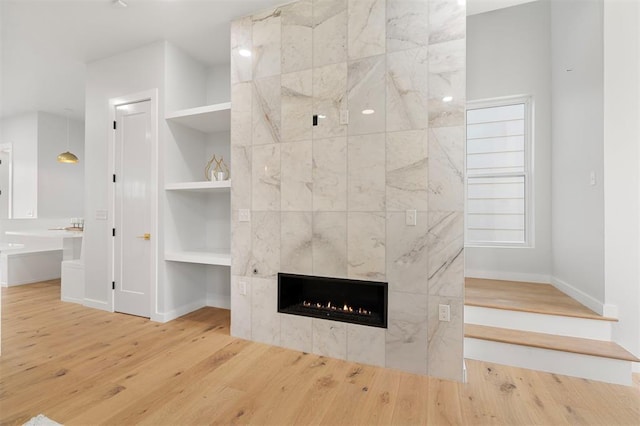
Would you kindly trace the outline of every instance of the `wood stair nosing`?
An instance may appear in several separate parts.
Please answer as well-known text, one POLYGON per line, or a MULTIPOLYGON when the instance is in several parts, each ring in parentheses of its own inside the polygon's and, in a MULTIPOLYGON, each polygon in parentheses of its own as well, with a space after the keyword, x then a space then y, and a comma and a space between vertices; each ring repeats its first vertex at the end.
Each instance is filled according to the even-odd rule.
POLYGON ((573 353, 620 360, 635 362, 640 362, 640 360, 620 346, 613 342, 604 341, 573 337, 560 336, 556 335, 509 329, 471 324, 465 324, 464 333, 464 337, 498 342, 573 353))

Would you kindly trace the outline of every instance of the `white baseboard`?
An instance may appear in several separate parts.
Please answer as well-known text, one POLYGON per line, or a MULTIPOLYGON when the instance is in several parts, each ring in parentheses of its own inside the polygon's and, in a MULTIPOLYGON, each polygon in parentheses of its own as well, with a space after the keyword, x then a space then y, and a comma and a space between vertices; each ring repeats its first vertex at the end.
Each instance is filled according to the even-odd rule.
POLYGON ((102 301, 96 300, 94 299, 84 298, 82 302, 81 302, 84 306, 92 308, 106 311, 111 312, 113 312, 113 310, 109 303, 102 301))
POLYGON ((200 301, 197 301, 190 304, 182 306, 170 311, 162 313, 157 313, 150 318, 154 321, 161 322, 167 322, 175 319, 199 309, 205 307, 206 305, 200 301))
POLYGON ((67 302, 80 304, 84 304, 84 299, 80 298, 75 298, 62 296, 61 299, 61 301, 67 302))
POLYGON ((207 301, 206 306, 224 309, 231 309, 230 299, 230 295, 209 294, 207 297, 207 301))
POLYGON ((465 277, 471 278, 492 279, 496 280, 515 281, 535 283, 549 284, 551 279, 550 275, 530 273, 525 273, 506 271, 489 271, 465 269, 465 277))
MULTIPOLYGON (((559 290, 571 297, 577 301, 600 315, 605 316, 605 305, 601 302, 566 282, 555 277, 552 277, 551 284, 559 290)), ((607 305, 607 311, 610 312, 617 311, 616 307, 612 305, 607 305)))

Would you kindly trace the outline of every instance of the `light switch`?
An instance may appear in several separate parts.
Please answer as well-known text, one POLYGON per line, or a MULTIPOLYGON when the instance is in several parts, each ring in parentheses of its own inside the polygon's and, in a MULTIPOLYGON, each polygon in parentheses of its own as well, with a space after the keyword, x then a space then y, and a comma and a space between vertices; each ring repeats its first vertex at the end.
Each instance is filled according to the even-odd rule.
POLYGON ((246 296, 247 292, 247 282, 243 280, 240 280, 239 283, 239 294, 245 296, 246 296))
POLYGON ((596 186, 596 175, 595 171, 591 171, 590 174, 590 185, 592 186, 596 186))
POLYGON ((405 216, 407 226, 416 226, 417 224, 417 211, 415 210, 406 210, 406 218, 405 216))
POLYGON ((108 216, 108 214, 107 210, 96 210, 95 215, 95 219, 98 220, 107 220, 108 216))
POLYGON ((249 222, 250 220, 250 210, 248 209, 239 209, 239 216, 238 218, 239 222, 249 222))

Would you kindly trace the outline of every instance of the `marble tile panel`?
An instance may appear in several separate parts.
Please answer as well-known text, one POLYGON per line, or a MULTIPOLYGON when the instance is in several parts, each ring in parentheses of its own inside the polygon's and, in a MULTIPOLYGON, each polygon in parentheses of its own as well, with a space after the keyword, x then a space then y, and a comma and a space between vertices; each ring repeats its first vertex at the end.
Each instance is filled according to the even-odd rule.
POLYGON ((252 16, 253 26, 252 36, 253 48, 252 52, 253 64, 253 80, 280 74, 281 72, 281 9, 277 8, 272 10, 257 14, 252 16))
POLYGON ((313 0, 313 66, 316 67, 347 61, 347 0, 313 0))
POLYGON ((253 49, 252 36, 252 22, 251 17, 245 17, 231 22, 230 43, 230 79, 232 85, 236 83, 250 81, 253 77, 252 71, 253 67, 252 58, 253 55, 247 57, 239 54, 240 50, 248 50, 250 53, 253 49))
POLYGON ((464 160, 465 128, 461 126, 451 127, 433 128, 429 130, 429 197, 430 211, 464 211, 464 160))
POLYGON ((414 209, 420 211, 427 211, 428 205, 428 130, 412 130, 407 131, 387 133, 386 146, 386 203, 387 211, 404 211, 408 209, 414 209))
POLYGON ((350 361, 383 367, 385 366, 386 329, 352 324, 347 324, 347 355, 346 359, 350 361))
POLYGON ((312 318, 313 334, 313 353, 339 359, 346 359, 347 353, 347 328, 345 323, 312 318))
POLYGON ((281 86, 280 75, 276 76, 254 81, 253 93, 252 116, 252 145, 259 145, 277 143, 281 142, 281 86))
POLYGON ((432 296, 429 298, 428 341, 428 376, 455 381, 463 381, 463 343, 464 323, 463 314, 464 304, 463 299, 432 296), (451 322, 443 322, 438 319, 438 304, 450 305, 451 322))
POLYGON ((313 339, 313 335, 312 318, 306 317, 283 314, 280 315, 281 333, 281 339, 280 344, 284 347, 295 350, 308 353, 312 353, 313 347, 312 343, 313 339))
POLYGON ((386 271, 389 284, 389 291, 423 294, 428 293, 427 267, 429 259, 428 240, 428 212, 417 212, 416 226, 406 226, 405 212, 388 212, 386 227, 387 238, 386 243, 387 247, 386 260, 387 264, 386 271))
POLYGON ((348 111, 347 102, 347 62, 341 63, 314 68, 313 73, 313 113, 319 117, 317 126, 313 126, 313 138, 317 139, 347 135, 347 125, 340 124, 340 111, 348 111))
POLYGON ((464 112, 466 106, 465 95, 466 97, 465 62, 466 48, 465 39, 461 39, 429 46, 429 75, 428 79, 429 95, 429 127, 439 127, 462 126, 465 122, 464 112))
POLYGON ((386 119, 386 98, 385 89, 386 59, 384 54, 354 61, 348 63, 348 100, 349 120, 348 131, 349 135, 367 134, 384 132, 386 119), (362 111, 374 111, 367 114, 362 111))
POLYGON ((428 267, 428 278, 429 294, 443 296, 462 298, 464 294, 464 214, 461 210, 457 212, 429 212, 428 248, 429 252, 428 267))
POLYGON ((347 243, 348 275, 349 278, 381 281, 385 281, 385 253, 386 249, 385 244, 386 237, 385 230, 385 212, 348 212, 347 243))
POLYGON ((240 209, 251 209, 252 197, 252 146, 231 146, 231 163, 233 166, 232 175, 231 200, 231 207, 232 211, 240 209))
POLYGON ((280 319, 281 315, 277 312, 277 279, 265 279, 252 277, 251 291, 252 293, 251 298, 252 312, 251 316, 252 326, 252 340, 271 345, 280 345, 280 319))
POLYGON ((309 275, 312 274, 312 212, 281 212, 281 272, 305 274, 309 275))
POLYGON ((429 32, 428 22, 429 2, 424 0, 387 0, 386 25, 386 48, 387 52, 393 52, 415 48, 427 46, 428 42, 429 32))
POLYGON ((348 198, 348 211, 385 211, 385 133, 357 136, 349 136, 348 141, 348 198))
POLYGON ((251 82, 241 83, 233 84, 231 88, 231 142, 232 146, 252 145, 252 86, 251 82))
POLYGON ((242 339, 251 340, 252 319, 251 277, 232 275, 231 280, 231 335, 242 339), (246 284, 247 295, 240 295, 240 282, 242 281, 246 284))
POLYGON ((429 71, 428 62, 428 48, 420 48, 387 54, 387 132, 403 130, 424 129, 428 128, 428 75, 429 71))
POLYGON ((347 212, 314 212, 313 217, 312 255, 313 257, 313 275, 343 278, 347 277, 347 212))
POLYGON ((280 270, 280 243, 281 235, 280 212, 263 212, 254 210, 252 213, 252 245, 251 272, 254 277, 269 278, 274 278, 280 270))
POLYGON ((280 210, 281 203, 280 146, 279 144, 269 144, 271 145, 252 146, 252 206, 253 210, 270 211, 280 210))
POLYGON ((322 139, 313 141, 313 157, 312 162, 313 184, 313 211, 347 211, 347 137, 336 138, 322 139))
POLYGON ((281 211, 312 211, 313 170, 312 165, 312 141, 305 141, 303 142, 285 143, 281 144, 281 211))
POLYGON ((282 7, 281 6, 282 36, 282 40, 281 67, 282 73, 286 73, 308 69, 312 68, 312 53, 313 15, 312 0, 300 0, 282 7))
POLYGON ((386 336, 386 367, 397 369, 423 375, 427 374, 427 359, 428 327, 427 320, 428 296, 415 294, 394 292, 389 291, 388 326, 386 336))
POLYGON ((348 0, 348 55, 349 59, 358 59, 370 56, 379 55, 385 53, 386 30, 386 5, 385 0, 348 0))
POLYGON ((250 222, 239 222, 238 217, 238 211, 232 211, 231 230, 231 255, 232 259, 231 268, 231 274, 241 276, 251 276, 251 249, 252 239, 251 230, 252 230, 250 222))
POLYGON ((429 17, 428 21, 429 35, 429 43, 431 45, 448 41, 464 39, 466 36, 466 6, 464 2, 447 0, 429 0, 429 17))
POLYGON ((313 124, 313 90, 312 69, 281 75, 281 138, 283 142, 288 142, 304 140, 309 140, 312 138, 313 124))

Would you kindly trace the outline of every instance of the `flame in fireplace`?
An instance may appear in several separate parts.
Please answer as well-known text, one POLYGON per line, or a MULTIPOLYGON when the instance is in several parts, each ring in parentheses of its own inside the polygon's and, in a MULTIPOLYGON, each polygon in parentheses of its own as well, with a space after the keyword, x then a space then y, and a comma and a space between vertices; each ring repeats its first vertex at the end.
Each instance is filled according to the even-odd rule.
POLYGON ((371 311, 363 308, 355 308, 345 304, 341 307, 336 305, 330 301, 325 304, 318 302, 311 302, 303 301, 303 306, 334 311, 339 311, 353 313, 363 315, 371 315, 372 313, 371 311))

